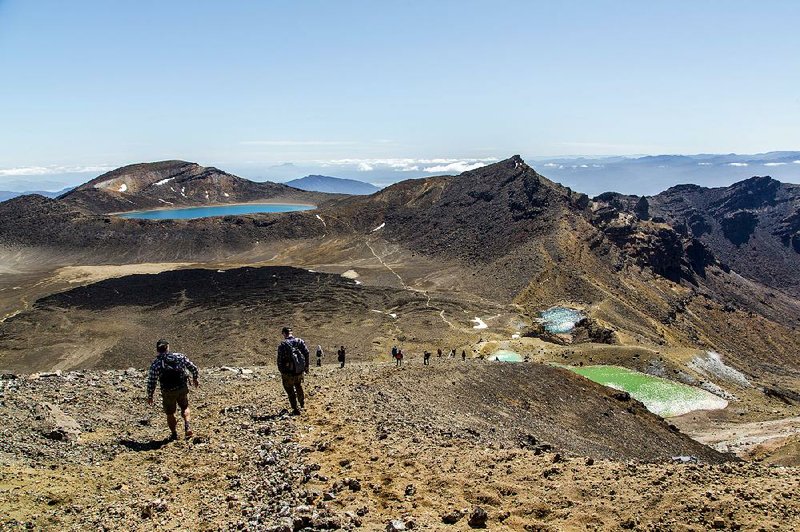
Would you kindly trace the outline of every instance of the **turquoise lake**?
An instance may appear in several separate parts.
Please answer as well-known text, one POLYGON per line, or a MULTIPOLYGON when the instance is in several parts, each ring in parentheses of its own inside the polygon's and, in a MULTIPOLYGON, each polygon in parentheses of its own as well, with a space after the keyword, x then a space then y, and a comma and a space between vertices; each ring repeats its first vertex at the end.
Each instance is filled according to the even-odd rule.
POLYGON ((169 219, 193 219, 218 216, 253 214, 256 213, 274 213, 300 211, 314 209, 314 206, 306 205, 271 204, 238 204, 234 205, 209 206, 132 212, 118 215, 124 218, 164 220, 169 219))
POLYGON ((616 366, 592 366, 574 367, 562 366, 593 381, 615 389, 626 391, 635 399, 639 400, 652 412, 662 417, 669 417, 681 415, 696 410, 712 410, 725 408, 728 404, 726 400, 699 388, 695 387, 616 366))

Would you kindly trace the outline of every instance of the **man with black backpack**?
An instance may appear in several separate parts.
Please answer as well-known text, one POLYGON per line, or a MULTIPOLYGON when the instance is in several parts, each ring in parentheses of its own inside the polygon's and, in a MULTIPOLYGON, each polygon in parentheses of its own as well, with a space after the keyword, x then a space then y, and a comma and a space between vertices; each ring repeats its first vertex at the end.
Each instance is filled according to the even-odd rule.
POLYGON ((169 351, 169 344, 165 339, 161 339, 156 342, 157 355, 150 367, 148 375, 147 390, 148 404, 152 406, 156 382, 159 381, 162 397, 162 404, 171 433, 170 440, 177 440, 177 420, 175 414, 179 405, 184 422, 185 435, 188 440, 193 434, 190 425, 190 415, 188 399, 188 385, 187 370, 191 373, 193 386, 198 388, 198 368, 184 355, 180 353, 173 353, 169 351))
POLYGON ((302 386, 303 374, 309 372, 309 352, 303 340, 292 335, 292 328, 283 326, 282 332, 284 339, 278 346, 277 359, 277 365, 282 377, 282 383, 292 408, 292 415, 300 415, 300 409, 304 407, 304 392, 302 386))

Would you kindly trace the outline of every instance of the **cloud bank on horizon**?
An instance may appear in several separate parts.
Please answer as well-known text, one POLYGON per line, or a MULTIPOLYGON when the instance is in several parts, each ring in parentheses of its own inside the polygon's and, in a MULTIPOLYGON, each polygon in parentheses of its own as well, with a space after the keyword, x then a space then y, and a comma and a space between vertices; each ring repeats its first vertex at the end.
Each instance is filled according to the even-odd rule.
MULTIPOLYGON (((677 184, 691 183, 709 187, 724 186, 757 175, 768 175, 785 182, 800 183, 800 150, 748 155, 727 154, 671 155, 628 157, 566 157, 556 158, 522 157, 540 173, 555 181, 591 196, 608 191, 640 195, 655 194, 677 184)), ((216 167, 236 175, 258 181, 284 182, 310 175, 322 175, 359 180, 383 187, 402 180, 440 175, 454 175, 490 164, 506 157, 442 158, 347 158, 276 164, 195 161, 200 164, 216 167)), ((97 164, 80 166, 65 165, 0 168, 0 190, 14 191, 43 190, 55 191, 80 184, 121 165, 97 164)))

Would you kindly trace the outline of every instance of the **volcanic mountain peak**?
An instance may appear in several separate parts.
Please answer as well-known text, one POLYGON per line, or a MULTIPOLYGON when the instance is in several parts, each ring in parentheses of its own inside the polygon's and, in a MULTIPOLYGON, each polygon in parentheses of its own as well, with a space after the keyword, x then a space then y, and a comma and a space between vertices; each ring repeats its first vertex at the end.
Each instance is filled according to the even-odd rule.
POLYGON ((195 163, 177 160, 143 163, 125 166, 106 173, 78 187, 59 198, 85 211, 96 213, 103 213, 180 206, 249 202, 278 199, 282 201, 316 204, 331 197, 322 193, 301 191, 295 188, 271 182, 256 182, 233 175, 213 167, 205 167, 195 163))
POLYGON ((175 180, 179 182, 202 177, 208 178, 222 176, 232 179, 242 179, 212 167, 204 167, 196 163, 176 160, 148 163, 139 163, 125 166, 106 173, 76 188, 75 191, 85 190, 94 188, 110 191, 130 194, 140 192, 152 186, 161 186, 171 181, 175 180))

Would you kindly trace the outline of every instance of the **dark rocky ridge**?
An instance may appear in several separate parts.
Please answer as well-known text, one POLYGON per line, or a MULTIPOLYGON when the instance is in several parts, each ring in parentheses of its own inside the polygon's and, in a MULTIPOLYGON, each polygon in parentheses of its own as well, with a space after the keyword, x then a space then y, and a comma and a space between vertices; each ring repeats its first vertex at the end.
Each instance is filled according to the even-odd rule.
POLYGON ((332 199, 329 195, 301 190, 282 184, 267 182, 256 182, 241 178, 212 167, 204 167, 197 164, 183 161, 163 161, 152 163, 142 163, 122 167, 106 173, 62 195, 59 199, 84 211, 97 214, 159 208, 249 202, 278 198, 282 201, 315 204, 332 199))
POLYGON ((648 214, 656 219, 670 223, 682 234, 700 240, 721 261, 739 273, 773 288, 783 290, 795 296, 800 295, 800 224, 800 186, 780 182, 771 178, 757 176, 734 184, 728 187, 708 188, 692 185, 680 185, 648 198, 607 193, 595 198, 621 210, 639 215, 636 211, 635 204, 643 199, 649 204, 648 214))

